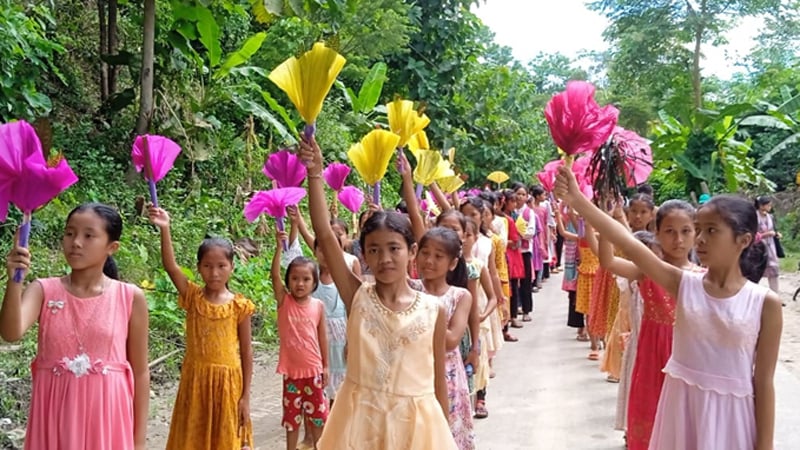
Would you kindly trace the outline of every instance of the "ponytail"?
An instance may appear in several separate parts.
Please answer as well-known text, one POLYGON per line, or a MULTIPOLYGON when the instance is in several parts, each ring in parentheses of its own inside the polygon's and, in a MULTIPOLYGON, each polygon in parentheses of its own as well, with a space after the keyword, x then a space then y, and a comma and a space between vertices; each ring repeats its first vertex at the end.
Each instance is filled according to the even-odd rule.
POLYGON ((114 280, 119 280, 120 278, 118 268, 116 262, 112 256, 108 256, 104 264, 103 269, 103 273, 108 277, 114 280))
POLYGON ((742 251, 739 260, 740 269, 743 275, 751 282, 758 283, 761 279, 767 267, 768 263, 767 247, 763 241, 759 241, 754 243, 742 251))
POLYGON ((462 288, 468 288, 468 284, 469 278, 465 258, 463 256, 459 256, 456 266, 453 270, 448 272, 446 276, 446 280, 448 285, 462 288))

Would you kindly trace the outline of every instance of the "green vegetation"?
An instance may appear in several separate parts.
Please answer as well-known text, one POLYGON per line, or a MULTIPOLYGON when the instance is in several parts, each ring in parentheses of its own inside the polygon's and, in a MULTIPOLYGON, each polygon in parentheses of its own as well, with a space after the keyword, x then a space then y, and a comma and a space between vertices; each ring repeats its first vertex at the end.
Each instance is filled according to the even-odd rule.
MULTIPOLYGON (((527 183, 541 164, 557 156, 542 113, 546 101, 570 79, 587 79, 598 85, 600 102, 620 105, 622 124, 654 140, 656 167, 652 180, 660 199, 686 197, 705 183, 714 192, 760 193, 795 190, 795 174, 800 168, 800 78, 798 1, 699 1, 701 10, 692 10, 693 2, 596 1, 592 5, 612 20, 606 35, 610 51, 592 56, 597 64, 589 71, 563 55, 541 54, 532 61, 515 61, 509 49, 493 43, 493 35, 470 10, 477 0, 266 0, 80 1, 0 1, 0 66, 0 122, 23 118, 35 123, 47 151, 62 152, 80 177, 79 183, 35 215, 32 242, 34 265, 30 278, 63 274, 67 269, 59 249, 64 218, 73 207, 85 201, 101 201, 119 207, 126 224, 118 260, 124 278, 146 289, 151 311, 151 360, 176 351, 183 343, 183 314, 177 307, 174 289, 160 267, 158 232, 143 216, 147 187, 130 167, 131 145, 137 129, 171 137, 184 148, 172 172, 159 185, 161 203, 171 213, 178 260, 191 274, 197 246, 207 233, 235 240, 239 254, 233 287, 256 301, 255 340, 269 346, 276 342, 275 311, 268 271, 273 244, 272 223, 265 219, 249 225, 242 216, 243 204, 253 191, 270 187, 260 170, 266 154, 297 142, 300 119, 288 100, 265 76, 281 62, 323 39, 349 60, 318 119, 318 138, 328 159, 346 162, 346 150, 370 129, 386 122, 384 104, 398 95, 421 102, 432 121, 428 134, 435 149, 457 148, 456 164, 469 178, 468 185, 480 186, 489 171, 502 170, 527 183), (766 14, 764 32, 746 63, 748 72, 727 81, 704 75, 696 57, 741 15, 766 14), (142 68, 150 64, 142 42, 152 36, 152 91, 143 85, 142 68), (141 5, 154 5, 155 27, 149 28, 148 10, 141 5)), ((36 350, 33 329, 14 351, 0 346, 0 418, 10 418, 14 428, 24 424, 29 386, 29 364, 36 350)), ((776 204, 790 257, 784 260, 787 270, 796 268, 798 218, 796 199, 776 204)), ((6 254, 21 216, 15 210, 0 228, 0 253, 6 254)), ((175 380, 180 359, 179 352, 154 369, 154 381, 175 380)), ((384 204, 391 207, 399 200, 397 174, 390 170, 384 191, 384 204)), ((11 445, 0 432, 0 447, 11 445)))

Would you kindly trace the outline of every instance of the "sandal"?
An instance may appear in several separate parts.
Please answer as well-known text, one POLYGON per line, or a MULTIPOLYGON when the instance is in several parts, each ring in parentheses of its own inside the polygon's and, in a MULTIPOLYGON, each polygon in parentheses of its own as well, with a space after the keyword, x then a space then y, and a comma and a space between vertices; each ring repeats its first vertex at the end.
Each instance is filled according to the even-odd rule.
POLYGON ((476 404, 474 418, 479 419, 487 418, 489 414, 488 415, 488 411, 485 406, 485 402, 482 400, 480 400, 476 402, 476 404))
POLYGON ((516 319, 512 319, 510 323, 510 326, 514 328, 523 328, 523 325, 516 319))
POLYGON ((504 333, 504 341, 507 342, 517 342, 519 339, 516 337, 508 333, 504 333))
POLYGON ((529 314, 524 314, 522 320, 524 322, 531 322, 532 320, 532 319, 529 314))
POLYGON ((612 383, 619 383, 620 381, 620 379, 611 375, 608 375, 608 377, 606 379, 607 382, 612 383))
POLYGON ((590 340, 590 337, 587 335, 589 334, 579 334, 576 336, 576 340, 582 342, 586 342, 590 340))
POLYGON ((593 350, 589 353, 588 358, 590 360, 595 361, 599 360, 599 351, 595 350, 593 350))

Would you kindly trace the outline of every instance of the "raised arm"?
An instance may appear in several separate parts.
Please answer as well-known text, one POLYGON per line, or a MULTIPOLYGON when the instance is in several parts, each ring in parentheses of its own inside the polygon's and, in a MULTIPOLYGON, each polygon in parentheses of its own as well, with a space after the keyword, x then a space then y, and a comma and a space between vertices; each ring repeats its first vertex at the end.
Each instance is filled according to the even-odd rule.
POLYGON ((327 261, 331 274, 348 312, 355 294, 362 284, 361 280, 352 273, 345 261, 342 249, 330 225, 322 178, 322 157, 321 152, 313 136, 310 142, 304 141, 300 143, 300 155, 307 166, 308 172, 309 206, 312 224, 319 246, 327 261))
POLYGON ((187 276, 182 271, 175 258, 174 249, 171 237, 170 226, 170 216, 164 209, 153 206, 149 206, 149 216, 150 222, 159 228, 161 237, 161 247, 162 265, 178 291, 179 295, 185 295, 188 289, 189 283, 187 276))
POLYGON ((411 167, 403 152, 398 152, 399 157, 398 168, 400 172, 402 180, 402 185, 401 187, 403 200, 405 201, 414 236, 416 242, 420 242, 425 232, 425 227, 422 218, 414 189, 411 167))
MULTIPOLYGON (((312 250, 314 247, 314 237, 311 233, 302 215, 297 206, 287 206, 287 213, 292 223, 292 232, 299 232, 307 246, 312 250)), ((296 235, 290 235, 290 242, 294 242, 296 235)))
POLYGON ((23 282, 13 282, 15 270, 20 269, 27 273, 31 264, 31 256, 29 250, 18 245, 18 234, 15 238, 15 244, 11 250, 7 259, 7 285, 0 311, 0 337, 7 342, 15 342, 21 339, 29 328, 35 323, 39 316, 44 298, 43 288, 39 282, 32 283, 23 291, 23 282))
POLYGON ((556 184, 556 193, 578 212, 589 223, 639 267, 641 271, 667 290, 676 299, 682 274, 680 269, 665 262, 638 240, 623 226, 594 205, 581 194, 571 169, 561 166, 558 173, 556 184))
POLYGON ((429 187, 434 199, 442 212, 452 209, 453 207, 447 199, 446 195, 441 190, 437 183, 433 182, 429 187))
POLYGON ((567 230, 564 224, 563 217, 560 212, 556 211, 556 224, 558 233, 566 240, 575 241, 579 239, 578 235, 567 230))
POLYGON ((286 295, 286 291, 281 274, 281 257, 283 250, 282 242, 286 241, 286 236, 285 232, 278 231, 276 235, 276 246, 271 265, 271 278, 273 287, 273 291, 276 299, 278 307, 281 307, 286 295))
POLYGON ((598 238, 598 250, 599 248, 598 258, 601 266, 616 275, 621 276, 630 280, 640 280, 643 274, 634 263, 623 258, 615 256, 612 244, 601 235, 598 238))

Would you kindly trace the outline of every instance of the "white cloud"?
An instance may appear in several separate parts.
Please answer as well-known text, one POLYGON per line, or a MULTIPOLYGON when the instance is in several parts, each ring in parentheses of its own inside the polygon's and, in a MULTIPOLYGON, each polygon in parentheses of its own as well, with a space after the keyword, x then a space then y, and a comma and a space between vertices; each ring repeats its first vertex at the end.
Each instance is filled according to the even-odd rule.
MULTIPOLYGON (((495 42, 512 48, 514 56, 521 61, 528 61, 540 52, 551 53, 560 52, 574 59, 581 50, 604 50, 608 45, 603 41, 602 34, 609 21, 599 14, 586 8, 584 0, 488 0, 473 10, 495 33, 495 42)), ((740 21, 737 26, 726 34, 727 45, 716 47, 705 44, 703 49, 704 59, 702 64, 705 75, 714 74, 722 78, 728 78, 739 69, 734 65, 745 58, 754 44, 754 39, 763 22, 760 18, 747 18, 740 21)))

